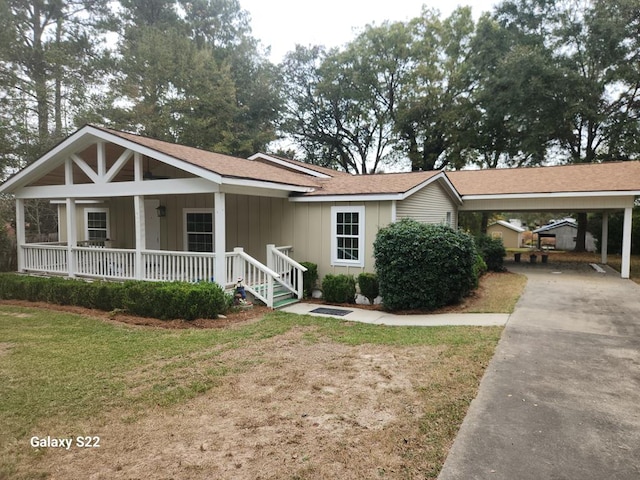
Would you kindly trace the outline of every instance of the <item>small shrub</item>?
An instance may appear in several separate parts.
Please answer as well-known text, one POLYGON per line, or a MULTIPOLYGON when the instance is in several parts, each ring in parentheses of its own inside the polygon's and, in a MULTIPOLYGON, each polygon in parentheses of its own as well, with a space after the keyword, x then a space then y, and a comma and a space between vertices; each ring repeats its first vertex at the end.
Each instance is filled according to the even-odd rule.
POLYGON ((379 296, 379 284, 378 279, 376 274, 370 273, 361 273, 358 277, 358 283, 360 290, 361 294, 367 298, 372 305, 375 299, 379 296))
POLYGON ((506 250, 501 239, 497 238, 493 238, 487 235, 482 235, 475 239, 477 249, 486 263, 488 270, 493 271, 500 272, 505 270, 504 265, 504 258, 506 255, 506 250))
POLYGON ((474 268, 476 261, 476 250, 472 237, 460 231, 456 231, 445 225, 424 224, 410 219, 404 219, 379 230, 374 245, 374 254, 381 294, 384 306, 390 310, 413 309, 434 309, 457 302, 471 291, 477 283, 477 277, 474 268))
POLYGON ((476 279, 475 288, 477 288, 479 284, 479 278, 487 272, 487 267, 486 263, 483 258, 479 253, 476 253, 476 260, 473 267, 474 273, 476 279))
POLYGON ((342 274, 336 275, 329 274, 324 277, 322 284, 323 294, 325 301, 332 303, 355 303, 356 290, 355 285, 355 278, 351 275, 346 275, 342 274))
POLYGON ((303 274, 303 285, 304 293, 305 297, 312 297, 312 291, 316 284, 318 277, 318 269, 317 264, 310 262, 301 262, 301 265, 308 269, 303 274))

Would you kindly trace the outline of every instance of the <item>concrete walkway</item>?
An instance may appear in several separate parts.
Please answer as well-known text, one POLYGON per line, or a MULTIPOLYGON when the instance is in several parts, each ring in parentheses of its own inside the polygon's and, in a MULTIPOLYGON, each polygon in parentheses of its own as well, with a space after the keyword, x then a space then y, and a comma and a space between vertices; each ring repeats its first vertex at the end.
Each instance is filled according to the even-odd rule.
POLYGON ((556 480, 635 480, 640 479, 640 286, 628 280, 621 280, 617 272, 598 273, 589 267, 523 265, 511 268, 527 275, 529 279, 526 289, 509 321, 481 384, 478 396, 472 403, 438 480, 556 480))
POLYGON ((390 326, 504 326, 509 318, 509 314, 471 314, 467 313, 461 314, 450 313, 442 314, 408 315, 395 315, 382 311, 348 307, 332 307, 328 305, 302 303, 298 303, 281 309, 285 312, 335 318, 342 320, 390 326), (324 308, 351 311, 345 315, 333 315, 324 313, 313 313, 314 310, 324 308))

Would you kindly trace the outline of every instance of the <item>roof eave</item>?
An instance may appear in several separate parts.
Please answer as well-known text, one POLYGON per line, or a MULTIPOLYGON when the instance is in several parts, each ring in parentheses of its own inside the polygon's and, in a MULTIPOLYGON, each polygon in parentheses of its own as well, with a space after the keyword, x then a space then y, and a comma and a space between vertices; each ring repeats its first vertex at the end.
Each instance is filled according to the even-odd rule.
POLYGON ((461 195, 462 201, 478 200, 521 199, 546 198, 550 197, 557 198, 571 198, 588 196, 595 197, 636 196, 640 196, 640 190, 625 190, 621 191, 590 191, 568 192, 550 192, 528 193, 493 194, 483 194, 461 195))

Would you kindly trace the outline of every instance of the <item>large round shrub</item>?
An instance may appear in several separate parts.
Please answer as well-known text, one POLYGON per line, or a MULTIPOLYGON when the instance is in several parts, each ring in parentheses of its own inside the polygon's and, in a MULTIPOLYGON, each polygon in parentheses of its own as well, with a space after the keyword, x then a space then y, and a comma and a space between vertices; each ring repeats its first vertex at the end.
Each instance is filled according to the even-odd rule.
POLYGON ((374 245, 374 255, 383 304, 388 310, 415 309, 435 309, 458 301, 471 291, 476 284, 477 276, 474 266, 476 262, 476 249, 472 237, 462 232, 456 231, 445 225, 437 225, 423 224, 410 219, 404 219, 380 230, 377 235, 374 245))

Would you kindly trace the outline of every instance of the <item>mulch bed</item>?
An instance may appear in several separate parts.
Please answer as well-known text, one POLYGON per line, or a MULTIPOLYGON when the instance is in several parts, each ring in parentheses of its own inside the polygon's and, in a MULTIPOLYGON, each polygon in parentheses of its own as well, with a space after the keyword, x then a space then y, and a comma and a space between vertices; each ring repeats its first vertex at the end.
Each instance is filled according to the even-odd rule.
POLYGON ((180 319, 166 320, 128 315, 123 312, 108 312, 80 307, 64 305, 58 305, 41 302, 33 302, 17 300, 0 300, 0 305, 10 305, 31 308, 39 308, 56 311, 77 314, 112 322, 140 326, 144 326, 169 329, 184 329, 195 328, 199 329, 216 328, 223 328, 258 320, 272 310, 264 306, 255 305, 252 309, 233 311, 228 313, 225 318, 209 319, 199 319, 188 321, 180 319))

